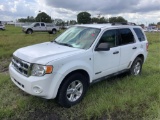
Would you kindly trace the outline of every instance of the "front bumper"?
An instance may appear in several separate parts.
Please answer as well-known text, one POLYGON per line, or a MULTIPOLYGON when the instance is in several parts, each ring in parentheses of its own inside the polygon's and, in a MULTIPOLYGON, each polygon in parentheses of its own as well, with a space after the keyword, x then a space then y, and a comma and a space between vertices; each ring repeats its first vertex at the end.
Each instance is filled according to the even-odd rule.
POLYGON ((0 28, 1 30, 5 30, 5 28, 0 28))
POLYGON ((39 77, 33 76, 27 77, 23 75, 18 72, 13 68, 12 64, 10 64, 9 67, 9 71, 11 79, 16 86, 17 86, 24 91, 32 95, 37 96, 48 99, 55 98, 57 93, 57 90, 54 90, 53 84, 55 84, 56 86, 56 80, 53 79, 54 73, 46 75, 39 77), (51 90, 52 87, 52 92, 51 90), (55 83, 53 83, 54 81, 55 83))

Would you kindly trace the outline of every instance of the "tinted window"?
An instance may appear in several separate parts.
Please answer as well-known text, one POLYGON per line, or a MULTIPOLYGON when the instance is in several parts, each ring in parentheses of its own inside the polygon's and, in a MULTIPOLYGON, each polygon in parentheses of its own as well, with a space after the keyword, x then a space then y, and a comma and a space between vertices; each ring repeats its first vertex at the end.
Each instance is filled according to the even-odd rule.
POLYGON ((119 29, 120 36, 121 38, 120 45, 131 44, 129 43, 134 43, 134 38, 132 33, 130 29, 126 28, 124 29, 119 29))
POLYGON ((100 40, 100 43, 107 43, 111 46, 109 47, 115 47, 116 45, 116 30, 109 30, 105 32, 102 36, 100 40))
POLYGON ((137 28, 134 28, 134 30, 140 42, 141 41, 145 41, 145 38, 143 32, 142 33, 141 29, 137 28))
POLYGON ((43 23, 41 23, 41 26, 45 26, 45 24, 43 23))

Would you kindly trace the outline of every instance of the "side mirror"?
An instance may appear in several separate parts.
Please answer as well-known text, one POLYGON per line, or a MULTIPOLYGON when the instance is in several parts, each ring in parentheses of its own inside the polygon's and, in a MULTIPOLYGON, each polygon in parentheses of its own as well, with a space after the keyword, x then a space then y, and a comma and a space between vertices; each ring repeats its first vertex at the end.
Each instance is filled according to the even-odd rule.
POLYGON ((110 45, 107 43, 101 43, 96 47, 95 51, 109 51, 110 49, 110 45))

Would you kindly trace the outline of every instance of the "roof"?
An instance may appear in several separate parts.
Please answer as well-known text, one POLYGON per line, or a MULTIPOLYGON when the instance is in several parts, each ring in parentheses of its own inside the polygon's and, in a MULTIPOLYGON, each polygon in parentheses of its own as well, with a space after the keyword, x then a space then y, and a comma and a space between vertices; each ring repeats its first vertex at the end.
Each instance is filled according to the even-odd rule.
POLYGON ((98 28, 109 27, 113 26, 109 23, 107 24, 86 24, 74 25, 77 26, 87 27, 98 28))
POLYGON ((123 27, 121 26, 125 27, 123 26, 128 27, 138 27, 140 26, 130 25, 116 24, 106 23, 108 24, 86 24, 74 25, 76 26, 89 27, 102 29, 109 28, 113 27, 111 28, 116 27, 116 28, 119 27, 123 27))

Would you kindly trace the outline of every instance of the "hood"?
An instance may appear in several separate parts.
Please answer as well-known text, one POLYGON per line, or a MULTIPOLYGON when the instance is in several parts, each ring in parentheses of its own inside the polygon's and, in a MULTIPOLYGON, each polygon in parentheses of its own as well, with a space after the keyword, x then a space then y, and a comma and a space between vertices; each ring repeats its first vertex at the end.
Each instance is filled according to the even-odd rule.
POLYGON ((34 27, 31 25, 27 25, 29 26, 22 26, 22 28, 34 27))
POLYGON ((56 60, 62 58, 73 55, 74 54, 76 54, 85 50, 81 49, 80 49, 64 46, 56 44, 58 43, 50 42, 45 42, 47 43, 43 43, 30 46, 18 49, 18 50, 13 53, 13 55, 27 62, 34 63, 43 64, 47 64, 48 62, 56 60))

